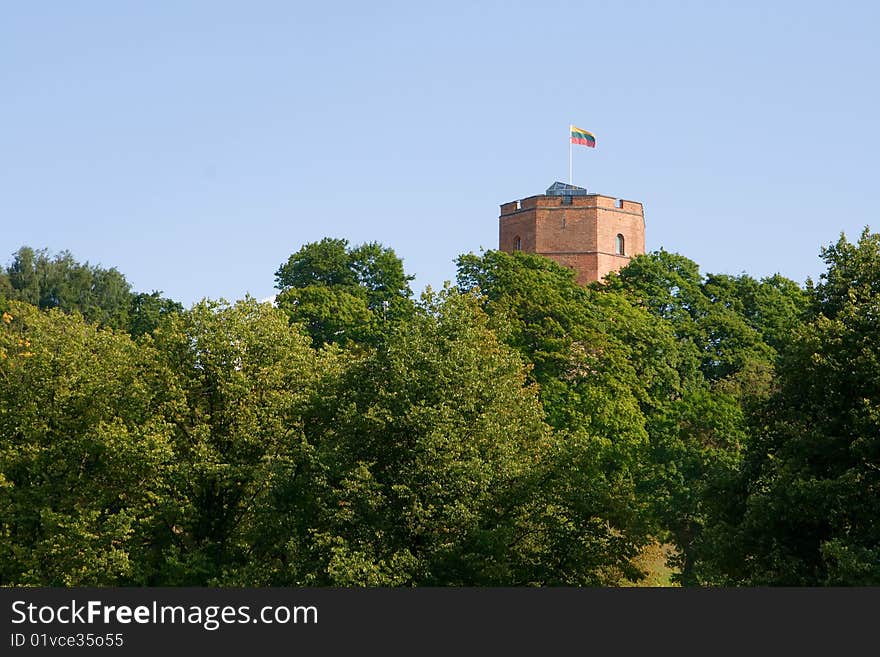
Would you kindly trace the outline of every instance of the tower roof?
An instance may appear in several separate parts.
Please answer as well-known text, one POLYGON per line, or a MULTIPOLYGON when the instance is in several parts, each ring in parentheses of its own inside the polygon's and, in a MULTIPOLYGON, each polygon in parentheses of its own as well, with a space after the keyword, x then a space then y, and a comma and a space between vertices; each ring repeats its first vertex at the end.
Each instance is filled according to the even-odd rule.
POLYGON ((546 190, 545 195, 550 196, 584 196, 588 195, 587 189, 562 182, 556 181, 546 190))

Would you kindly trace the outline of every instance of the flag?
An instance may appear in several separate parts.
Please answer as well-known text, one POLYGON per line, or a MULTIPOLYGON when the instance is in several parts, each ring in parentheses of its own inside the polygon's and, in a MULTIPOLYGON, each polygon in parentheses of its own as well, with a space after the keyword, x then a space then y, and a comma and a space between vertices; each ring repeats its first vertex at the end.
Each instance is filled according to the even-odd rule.
POLYGON ((582 145, 595 148, 596 142, 594 135, 587 131, 576 127, 572 125, 570 128, 571 130, 571 143, 582 145))

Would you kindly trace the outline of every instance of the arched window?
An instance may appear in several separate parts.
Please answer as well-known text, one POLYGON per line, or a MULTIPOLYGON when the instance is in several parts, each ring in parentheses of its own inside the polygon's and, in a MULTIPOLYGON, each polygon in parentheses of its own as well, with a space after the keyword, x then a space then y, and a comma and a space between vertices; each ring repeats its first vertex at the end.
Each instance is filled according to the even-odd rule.
POLYGON ((616 255, 625 255, 625 242, 624 237, 621 233, 616 236, 616 255))
POLYGON ((516 251, 520 251, 522 250, 522 246, 521 239, 519 236, 515 236, 514 241, 514 250, 516 251))

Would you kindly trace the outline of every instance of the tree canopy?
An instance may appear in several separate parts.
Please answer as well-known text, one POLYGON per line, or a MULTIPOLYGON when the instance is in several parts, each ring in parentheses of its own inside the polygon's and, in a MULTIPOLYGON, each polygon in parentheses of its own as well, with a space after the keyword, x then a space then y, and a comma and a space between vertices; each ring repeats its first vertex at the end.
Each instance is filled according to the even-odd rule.
POLYGON ((77 262, 69 251, 63 251, 52 257, 47 250, 36 251, 29 247, 21 247, 13 256, 12 262, 7 268, 0 267, 0 305, 5 300, 23 301, 43 309, 59 309, 66 312, 80 312, 89 323, 116 329, 126 329, 136 336, 155 330, 163 316, 183 310, 182 305, 172 300, 161 297, 161 292, 135 293, 123 275, 115 268, 107 269, 77 262))
POLYGON ((737 479, 727 487, 728 503, 719 508, 711 544, 706 547, 705 562, 719 581, 742 584, 841 585, 880 583, 880 509, 877 502, 880 443, 880 339, 877 322, 880 305, 880 236, 864 231, 855 245, 843 237, 821 252, 828 268, 817 284, 808 286, 809 316, 789 338, 778 368, 777 388, 755 416, 744 463, 737 479))
POLYGON ((329 238, 303 246, 276 270, 277 302, 205 300, 188 309, 156 292, 134 292, 120 271, 76 262, 71 254, 20 249, 0 274, 0 585, 436 586, 615 585, 638 583, 646 574, 642 554, 662 545, 674 581, 683 585, 859 585, 880 583, 880 441, 880 237, 866 229, 854 244, 843 237, 821 251, 827 271, 803 287, 781 276, 703 274, 696 262, 665 250, 637 256, 601 284, 578 286, 571 271, 540 255, 487 251, 458 258, 456 283, 414 297, 401 259, 388 247, 329 238))
POLYGON ((327 343, 349 344, 356 343, 373 343, 380 338, 384 324, 408 317, 414 311, 409 284, 413 277, 405 274, 402 262, 391 249, 374 242, 351 248, 346 239, 326 239, 305 245, 280 266, 275 275, 276 286, 280 291, 277 297, 277 305, 287 312, 292 322, 300 324, 312 338, 316 346, 327 343))

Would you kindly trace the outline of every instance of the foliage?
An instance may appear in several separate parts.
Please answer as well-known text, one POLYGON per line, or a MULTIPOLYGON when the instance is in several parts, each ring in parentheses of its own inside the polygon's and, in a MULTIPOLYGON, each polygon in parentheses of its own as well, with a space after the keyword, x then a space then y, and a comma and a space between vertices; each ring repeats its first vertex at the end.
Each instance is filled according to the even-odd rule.
POLYGON ((115 268, 105 269, 77 263, 69 252, 61 252, 52 259, 46 250, 36 251, 28 247, 23 247, 14 254, 13 261, 5 272, 12 291, 9 298, 24 301, 44 309, 57 308, 67 311, 79 311, 88 321, 116 328, 125 327, 130 300, 130 286, 123 276, 115 268))
POLYGON ((576 284, 572 272, 547 259, 535 255, 489 251, 481 256, 467 255, 459 259, 459 284, 479 297, 493 320, 495 331, 533 365, 532 375, 539 386, 548 421, 556 430, 553 467, 547 471, 543 493, 550 494, 553 507, 563 510, 555 534, 558 542, 554 547, 557 554, 569 554, 568 543, 577 540, 575 534, 585 531, 581 525, 570 522, 569 513, 592 518, 594 529, 604 525, 607 529, 605 553, 616 565, 616 575, 607 574, 606 583, 620 577, 639 577, 628 561, 649 541, 652 527, 648 498, 638 492, 640 481, 650 469, 650 445, 645 423, 650 414, 669 397, 681 394, 696 368, 677 348, 673 333, 621 294, 605 290, 586 289, 576 284))
POLYGON ((627 266, 607 278, 610 289, 623 291, 658 317, 671 323, 679 339, 692 345, 700 359, 700 368, 706 380, 712 383, 734 375, 756 362, 773 363, 777 349, 799 322, 805 303, 804 293, 794 282, 777 275, 758 281, 746 275, 735 277, 720 275, 702 276, 696 263, 678 254, 661 251, 634 257, 627 266))
POLYGON ((347 344, 352 343, 374 344, 380 337, 386 323, 405 320, 413 311, 409 282, 413 278, 404 273, 403 264, 392 250, 374 242, 349 249, 348 240, 327 238, 318 242, 307 244, 291 256, 276 272, 277 304, 288 313, 291 321, 302 325, 317 346, 327 343, 347 344))
POLYGON ((47 250, 36 251, 28 247, 21 247, 13 256, 13 261, 6 269, 0 268, 0 299, 23 301, 44 309, 56 308, 68 312, 80 312, 88 322, 111 328, 128 330, 134 337, 150 332, 157 326, 162 316, 183 310, 181 305, 169 299, 162 298, 160 291, 149 294, 132 292, 130 284, 116 268, 106 269, 76 262, 70 252, 63 251, 52 258, 47 250))
POLYGON ((865 230, 856 245, 842 237, 821 253, 829 268, 818 284, 808 286, 811 321, 796 331, 780 362, 778 389, 753 422, 754 439, 750 444, 740 478, 728 485, 727 505, 719 509, 717 527, 703 557, 714 581, 747 584, 819 585, 877 584, 880 580, 880 521, 877 493, 880 488, 877 465, 880 454, 880 348, 876 324, 880 307, 880 237, 865 230))
POLYGON ((31 305, 13 301, 0 321, 0 584, 43 585, 86 585, 126 583, 138 579, 138 555, 147 549, 144 530, 155 521, 158 507, 167 483, 163 474, 172 461, 170 426, 154 412, 157 394, 165 387, 150 345, 137 346, 126 336, 88 325, 80 315, 66 315, 56 310, 41 312, 31 305))
POLYGON ((880 236, 865 231, 855 245, 842 238, 822 251, 828 271, 804 289, 779 275, 762 278, 701 273, 695 262, 665 251, 635 257, 603 284, 578 286, 572 272, 541 256, 493 251, 458 258, 458 285, 413 300, 402 263, 390 248, 331 239, 305 245, 277 270, 278 303, 205 301, 188 310, 158 293, 133 293, 122 274, 23 247, 0 273, 0 585, 323 585, 328 586, 505 585, 618 585, 640 580, 646 563, 666 555, 676 583, 687 585, 855 585, 880 583, 879 463, 880 459, 880 236))
POLYGON ((181 303, 162 297, 160 292, 155 291, 151 293, 133 293, 129 313, 128 329, 132 337, 136 338, 152 332, 159 327, 164 319, 174 314, 182 313, 184 309, 181 303))
POLYGON ((503 578, 512 521, 505 516, 518 497, 532 461, 539 456, 547 433, 533 388, 526 387, 521 363, 492 336, 484 317, 472 301, 451 291, 437 295, 427 294, 412 321, 393 330, 380 347, 339 374, 331 404, 322 408, 308 430, 323 474, 314 487, 323 491, 325 507, 315 515, 319 522, 308 552, 326 574, 328 584, 442 584, 492 582, 503 578))
POLYGON ((223 302, 201 302, 186 313, 173 316, 153 333, 153 340, 170 385, 161 409, 166 422, 171 425, 174 457, 169 494, 162 506, 162 523, 154 525, 150 543, 152 549, 147 566, 151 584, 206 585, 246 562, 257 543, 263 539, 254 529, 260 515, 264 513, 273 482, 294 467, 302 438, 304 409, 309 405, 319 373, 333 357, 314 353, 305 337, 290 328, 283 312, 248 298, 231 306, 223 302))
MULTIPOLYGON (((715 522, 713 510, 728 503, 726 484, 737 474, 749 436, 747 415, 770 395, 778 351, 801 321, 806 301, 803 291, 795 283, 777 275, 758 281, 748 276, 701 275, 697 264, 683 256, 662 251, 634 257, 627 266, 607 277, 607 287, 641 305, 673 330, 681 363, 697 364, 697 372, 679 367, 684 385, 652 407, 647 420, 652 452, 649 467, 639 480, 652 505, 654 516, 677 549, 673 560, 679 571, 678 580, 687 586, 701 581, 700 562, 705 530, 715 522)), ((638 335, 636 343, 645 341, 638 335)))

